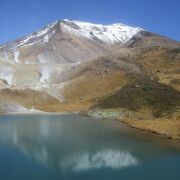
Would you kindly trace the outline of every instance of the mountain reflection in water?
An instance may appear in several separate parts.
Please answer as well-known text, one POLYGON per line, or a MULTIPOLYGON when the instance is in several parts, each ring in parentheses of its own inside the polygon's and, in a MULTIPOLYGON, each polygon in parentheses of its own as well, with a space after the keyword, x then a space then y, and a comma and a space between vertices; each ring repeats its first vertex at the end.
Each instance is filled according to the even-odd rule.
POLYGON ((139 138, 133 135, 129 128, 115 121, 107 120, 97 120, 77 115, 63 115, 59 116, 43 115, 37 115, 29 116, 20 115, 18 116, 4 116, 0 121, 0 145, 11 147, 15 148, 26 156, 51 169, 64 173, 73 172, 75 173, 89 171, 97 169, 108 168, 119 170, 133 166, 137 166, 149 159, 154 159, 159 158, 165 155, 172 154, 168 147, 165 151, 162 146, 156 144, 156 149, 154 143, 146 141, 142 138, 139 138))

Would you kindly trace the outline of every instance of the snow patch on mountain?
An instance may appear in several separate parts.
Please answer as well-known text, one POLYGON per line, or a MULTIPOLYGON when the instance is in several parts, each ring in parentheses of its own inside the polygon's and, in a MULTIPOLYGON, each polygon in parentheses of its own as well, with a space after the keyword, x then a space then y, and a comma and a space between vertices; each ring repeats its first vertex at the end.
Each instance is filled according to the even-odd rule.
POLYGON ((18 43, 17 47, 21 47, 33 45, 42 41, 47 42, 48 42, 50 37, 55 34, 55 30, 50 33, 49 32, 58 22, 59 21, 55 21, 55 22, 48 25, 44 28, 40 30, 36 33, 32 34, 28 36, 18 43))
POLYGON ((44 42, 46 43, 49 42, 49 36, 47 34, 44 38, 44 42))
POLYGON ((49 43, 49 39, 54 35, 56 31, 55 30, 51 33, 46 35, 45 36, 43 40, 43 42, 47 43, 48 41, 49 43))
POLYGON ((105 26, 101 24, 94 24, 85 22, 75 21, 71 21, 66 19, 62 22, 62 26, 63 30, 74 35, 86 38, 93 40, 98 40, 102 42, 113 44, 114 43, 123 43, 129 40, 130 39, 139 32, 143 30, 142 28, 136 27, 131 27, 120 23, 116 24, 109 25, 105 26))

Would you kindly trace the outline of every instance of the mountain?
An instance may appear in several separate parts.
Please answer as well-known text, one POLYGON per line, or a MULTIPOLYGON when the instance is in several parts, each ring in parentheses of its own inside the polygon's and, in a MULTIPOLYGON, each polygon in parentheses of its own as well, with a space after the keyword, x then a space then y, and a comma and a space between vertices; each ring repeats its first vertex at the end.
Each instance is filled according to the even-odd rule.
POLYGON ((122 24, 115 24, 106 26, 76 21, 62 20, 64 21, 58 21, 48 25, 42 29, 24 38, 11 42, 0 47, 0 59, 10 63, 36 64, 47 63, 58 63, 62 64, 69 63, 84 62, 90 59, 92 59, 110 52, 122 46, 130 47, 147 46, 163 46, 178 47, 176 42, 160 36, 150 33, 146 31, 141 28, 136 27, 132 27, 122 24))
POLYGON ((143 29, 130 27, 122 24, 115 24, 107 26, 93 24, 76 21, 63 20, 55 22, 32 34, 26 37, 7 44, 0 48, 0 57, 1 59, 11 63, 37 64, 46 63, 62 63, 60 64, 69 63, 83 62, 90 59, 95 58, 105 53, 110 51, 118 46, 123 44, 133 37, 134 35, 139 33, 143 29))
POLYGON ((176 119, 180 117, 179 111, 180 101, 180 43, 176 41, 148 31, 138 27, 131 27, 120 23, 109 25, 94 24, 85 22, 75 21, 66 20, 57 21, 32 34, 25 37, 0 46, 0 113, 18 112, 39 111, 56 112, 69 111, 67 112, 83 111, 87 111, 92 115, 110 112, 122 118, 147 119, 161 118, 162 117, 176 119))

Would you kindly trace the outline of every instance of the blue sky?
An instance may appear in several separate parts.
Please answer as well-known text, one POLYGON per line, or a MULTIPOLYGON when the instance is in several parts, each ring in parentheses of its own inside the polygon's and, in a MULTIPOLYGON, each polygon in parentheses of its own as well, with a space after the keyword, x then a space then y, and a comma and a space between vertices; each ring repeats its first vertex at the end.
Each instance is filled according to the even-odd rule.
POLYGON ((84 0, 0 0, 0 44, 13 40, 26 35, 37 30, 45 25, 54 21, 58 19, 65 19, 65 18, 84 21, 87 21, 95 23, 109 24, 119 22, 131 25, 136 26, 142 27, 150 31, 155 32, 180 41, 180 0, 88 0, 90 1, 84 0))

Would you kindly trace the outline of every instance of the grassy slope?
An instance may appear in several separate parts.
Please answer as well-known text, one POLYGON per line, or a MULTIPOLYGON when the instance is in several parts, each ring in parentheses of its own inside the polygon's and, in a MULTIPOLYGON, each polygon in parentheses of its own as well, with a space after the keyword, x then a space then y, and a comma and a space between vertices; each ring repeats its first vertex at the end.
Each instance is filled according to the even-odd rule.
POLYGON ((155 81, 153 81, 146 79, 137 80, 134 82, 130 83, 111 96, 101 99, 93 108, 107 109, 120 108, 124 108, 130 111, 138 112, 142 113, 143 108, 144 109, 149 109, 152 113, 153 117, 156 118, 165 117, 170 118, 174 112, 178 111, 180 106, 180 93, 171 87, 166 85, 161 84, 155 81))
POLYGON ((17 102, 28 108, 33 107, 43 111, 75 111, 86 110, 90 107, 109 108, 109 109, 116 108, 123 108, 132 111, 140 117, 146 112, 151 118, 158 117, 171 117, 174 112, 178 111, 179 105, 178 79, 179 75, 179 58, 180 52, 177 48, 172 50, 156 47, 149 48, 131 48, 123 49, 111 56, 99 58, 93 61, 83 64, 78 65, 74 70, 74 76, 63 85, 64 88, 62 92, 65 99, 65 101, 61 102, 54 97, 42 91, 37 91, 28 89, 22 90, 1 90, 0 95, 1 99, 17 102), (165 82, 162 77, 165 79, 172 79, 165 82), (98 101, 95 107, 94 105, 98 101))

